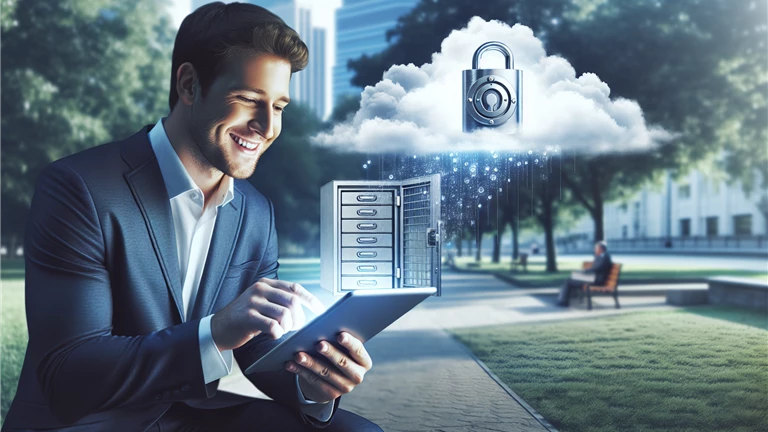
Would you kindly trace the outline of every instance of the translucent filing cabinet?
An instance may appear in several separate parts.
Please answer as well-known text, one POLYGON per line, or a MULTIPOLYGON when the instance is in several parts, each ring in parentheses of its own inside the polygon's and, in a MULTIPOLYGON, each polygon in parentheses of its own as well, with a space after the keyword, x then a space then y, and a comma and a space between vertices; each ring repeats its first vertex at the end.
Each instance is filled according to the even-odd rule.
POLYGON ((417 287, 436 287, 438 297, 441 292, 441 260, 440 223, 441 205, 440 174, 403 180, 365 181, 332 181, 321 187, 321 287, 335 294, 341 294, 351 290, 417 287))

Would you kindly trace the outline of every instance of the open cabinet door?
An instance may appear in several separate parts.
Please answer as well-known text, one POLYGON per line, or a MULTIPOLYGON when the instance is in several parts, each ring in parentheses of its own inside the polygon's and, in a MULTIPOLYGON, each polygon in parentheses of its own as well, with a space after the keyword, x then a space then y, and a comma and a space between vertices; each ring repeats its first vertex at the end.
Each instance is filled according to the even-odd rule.
POLYGON ((401 256, 401 266, 402 270, 401 287, 435 287, 437 296, 441 296, 441 229, 440 225, 441 215, 441 199, 440 174, 433 175, 404 180, 401 185, 402 204, 400 210, 402 251, 401 256))

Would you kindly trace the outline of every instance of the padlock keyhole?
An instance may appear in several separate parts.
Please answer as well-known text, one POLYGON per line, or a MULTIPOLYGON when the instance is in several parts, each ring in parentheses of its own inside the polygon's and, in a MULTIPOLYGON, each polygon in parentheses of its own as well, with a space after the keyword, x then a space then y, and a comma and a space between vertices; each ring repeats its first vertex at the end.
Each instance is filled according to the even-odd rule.
POLYGON ((483 96, 483 101, 484 107, 487 111, 492 112, 497 110, 500 104, 501 98, 497 91, 493 90, 488 90, 483 96))

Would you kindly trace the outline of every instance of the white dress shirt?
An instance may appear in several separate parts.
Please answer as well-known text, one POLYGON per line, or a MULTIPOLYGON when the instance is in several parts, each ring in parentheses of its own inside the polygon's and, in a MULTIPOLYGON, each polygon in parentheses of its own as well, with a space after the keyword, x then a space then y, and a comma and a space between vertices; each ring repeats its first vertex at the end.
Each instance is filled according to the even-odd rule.
MULTIPOLYGON (((224 175, 207 208, 204 204, 204 196, 187 171, 170 142, 163 125, 161 118, 149 133, 149 140, 156 156, 169 198, 173 221, 182 286, 183 312, 182 320, 186 322, 192 311, 197 296, 200 281, 207 257, 218 211, 220 207, 230 202, 234 196, 234 183, 232 177, 224 175)), ((201 320, 198 333, 204 379, 207 384, 231 373, 233 357, 232 350, 219 351, 213 339, 211 329, 212 314, 201 320)), ((333 403, 318 403, 306 400, 299 388, 297 376, 297 391, 303 412, 321 421, 328 421, 333 411, 333 403)))

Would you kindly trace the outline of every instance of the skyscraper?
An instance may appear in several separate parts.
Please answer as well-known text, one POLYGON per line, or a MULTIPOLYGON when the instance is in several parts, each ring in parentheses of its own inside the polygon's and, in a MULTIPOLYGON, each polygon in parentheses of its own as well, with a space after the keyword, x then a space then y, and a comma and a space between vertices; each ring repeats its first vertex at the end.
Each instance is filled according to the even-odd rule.
POLYGON ((280 17, 291 27, 297 31, 309 49, 309 62, 307 68, 293 75, 291 82, 291 89, 292 99, 308 106, 321 119, 326 118, 325 83, 328 76, 325 59, 327 42, 324 29, 313 26, 311 10, 298 5, 296 1, 273 1, 271 6, 267 6, 264 1, 255 3, 263 5, 280 17))
POLYGON ((386 31, 396 26, 398 18, 412 10, 418 0, 344 0, 342 6, 336 12, 336 59, 333 71, 333 97, 336 102, 341 96, 352 94, 359 94, 362 89, 351 84, 354 73, 346 68, 348 60, 357 58, 364 54, 371 55, 384 50, 387 46, 386 31))

